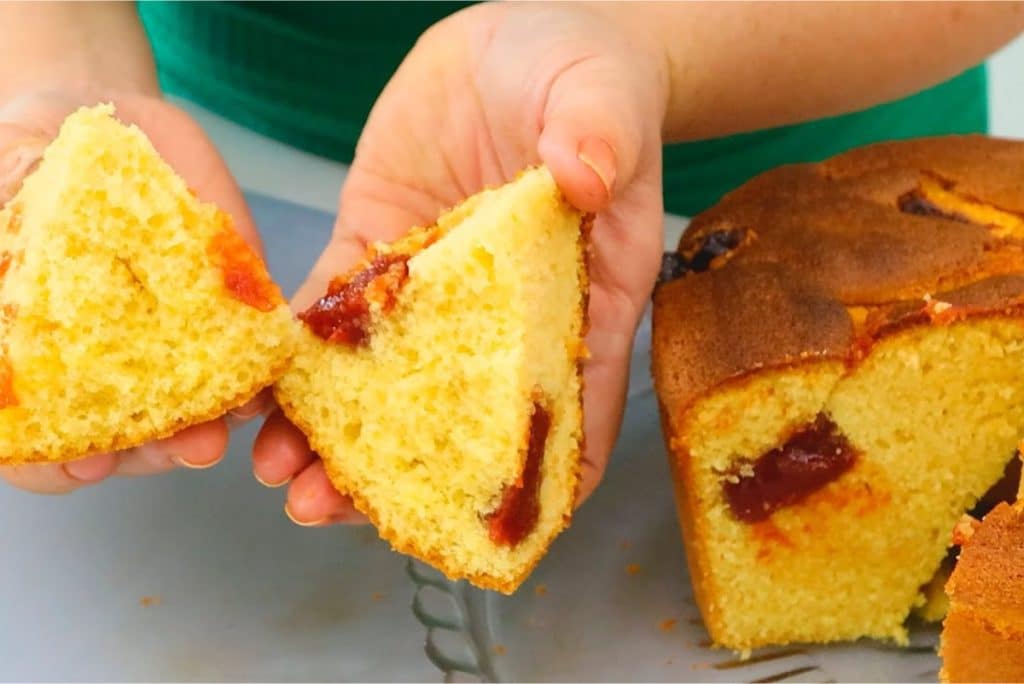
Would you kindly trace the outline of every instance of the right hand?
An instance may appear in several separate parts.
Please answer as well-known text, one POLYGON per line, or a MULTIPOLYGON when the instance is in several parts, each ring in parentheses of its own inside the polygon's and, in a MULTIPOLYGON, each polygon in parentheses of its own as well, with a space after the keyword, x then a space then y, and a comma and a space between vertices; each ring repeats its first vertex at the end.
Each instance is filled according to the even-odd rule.
MULTIPOLYGON (((56 135, 64 118, 80 106, 110 101, 114 103, 117 117, 127 123, 134 123, 145 132, 161 155, 204 201, 212 202, 231 215, 238 232, 261 253, 261 245, 243 196, 224 162, 198 124, 186 113, 156 96, 131 93, 42 91, 24 94, 0 105, 0 207, 16 194, 23 180, 37 165, 45 148, 56 135)), ((138 476, 162 473, 180 466, 191 468, 208 468, 219 462, 225 454, 228 440, 228 425, 224 417, 189 427, 171 437, 118 453, 100 453, 70 462, 0 466, 0 476, 16 487, 32 492, 49 494, 66 493, 85 485, 97 483, 112 475, 138 476)), ((257 416, 264 407, 265 395, 260 395, 248 404, 230 413, 235 419, 245 420, 257 416)))

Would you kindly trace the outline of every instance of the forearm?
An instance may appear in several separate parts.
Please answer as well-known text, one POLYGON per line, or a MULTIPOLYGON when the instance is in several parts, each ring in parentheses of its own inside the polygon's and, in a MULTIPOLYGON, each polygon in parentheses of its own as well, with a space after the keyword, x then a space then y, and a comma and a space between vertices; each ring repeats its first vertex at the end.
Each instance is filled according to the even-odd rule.
POLYGON ((0 42, 3 58, 0 62, 0 105, 30 89, 60 88, 125 91, 154 94, 159 91, 149 43, 137 15, 135 4, 130 2, 94 3, 50 3, 30 2, 0 2, 0 42))
POLYGON ((898 98, 937 84, 978 63, 1024 29, 1024 8, 1018 3, 614 3, 594 5, 595 11, 611 13, 657 56, 654 67, 666 72, 664 139, 674 141, 712 137, 809 120, 853 111, 898 98))

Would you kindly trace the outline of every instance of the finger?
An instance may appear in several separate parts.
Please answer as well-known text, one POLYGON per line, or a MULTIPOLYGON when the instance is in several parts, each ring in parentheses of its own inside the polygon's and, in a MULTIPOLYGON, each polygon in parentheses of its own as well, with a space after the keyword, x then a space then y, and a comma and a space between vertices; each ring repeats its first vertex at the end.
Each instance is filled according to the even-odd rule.
POLYGON ((121 476, 145 476, 163 473, 176 469, 178 465, 167 452, 150 444, 117 453, 118 463, 114 474, 121 476))
POLYGON ((619 67, 606 58, 593 58, 582 61, 566 70, 552 83, 542 115, 542 129, 538 144, 538 153, 571 203, 585 211, 597 212, 607 207, 618 188, 628 186, 635 174, 643 142, 642 131, 650 126, 644 126, 638 109, 634 104, 633 86, 619 67))
POLYGON ((245 424, 256 417, 269 415, 274 408, 274 402, 271 388, 266 388, 240 407, 230 410, 225 417, 228 427, 232 429, 245 424))
POLYGON ((617 190, 627 187, 633 180, 644 148, 660 142, 658 105, 648 82, 654 76, 637 71, 637 65, 621 57, 630 51, 617 43, 622 37, 610 31, 605 22, 587 18, 579 12, 553 4, 529 13, 508 5, 508 18, 500 23, 479 54, 476 83, 482 103, 498 131, 502 159, 518 152, 502 140, 521 140, 531 143, 518 154, 531 161, 536 157, 549 168, 569 201, 583 211, 598 212, 606 208, 617 190))
POLYGON ((49 141, 49 137, 41 132, 34 132, 16 124, 0 123, 0 206, 2 206, 18 192, 25 177, 35 168, 42 156, 44 150, 49 141))
POLYGON ((85 458, 63 464, 57 463, 33 464, 0 467, 0 474, 9 484, 26 491, 42 494, 61 494, 70 492, 83 486, 94 484, 103 480, 114 472, 117 464, 116 454, 97 454, 85 458))
POLYGON ((584 451, 581 466, 581 479, 577 497, 577 506, 583 503, 593 492, 601 481, 619 433, 627 395, 630 362, 636 325, 643 308, 626 293, 608 289, 591 290, 590 310, 591 327, 586 337, 586 343, 590 356, 584 363, 583 370, 584 451))
POLYGON ((586 389, 583 400, 584 412, 584 451, 581 457, 581 477, 576 502, 577 508, 590 496, 601 482, 617 437, 624 408, 628 372, 624 365, 616 365, 609 361, 586 365, 584 371, 584 382, 586 389))
POLYGON ((152 443, 148 448, 167 454, 170 460, 189 469, 204 469, 212 467, 221 461, 225 455, 229 438, 229 431, 223 418, 188 427, 170 437, 152 443))
POLYGON ((285 512, 292 521, 301 526, 316 526, 335 523, 366 523, 365 517, 355 509, 350 498, 339 493, 332 485, 325 471, 322 461, 318 459, 297 476, 289 488, 285 512))
POLYGON ((287 484, 300 472, 315 460, 315 456, 309 447, 305 435, 289 421, 279 409, 270 415, 260 430, 254 443, 252 456, 254 477, 263 485, 269 487, 278 487, 287 484))
POLYGON ((228 442, 228 430, 224 420, 216 420, 186 428, 173 436, 118 453, 118 463, 114 473, 125 476, 143 476, 164 473, 181 466, 193 469, 204 469, 212 467, 221 461, 225 454, 228 442))

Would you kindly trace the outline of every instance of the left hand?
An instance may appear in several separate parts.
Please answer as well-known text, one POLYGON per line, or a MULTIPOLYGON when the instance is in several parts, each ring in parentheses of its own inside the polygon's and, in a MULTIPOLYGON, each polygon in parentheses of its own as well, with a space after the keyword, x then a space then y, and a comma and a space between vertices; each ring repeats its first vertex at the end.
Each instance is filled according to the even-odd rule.
MULTIPOLYGON (((138 125, 147 135, 161 155, 203 200, 213 202, 231 215, 239 232, 256 250, 260 250, 260 242, 243 197, 225 164, 198 124, 183 111, 161 99, 157 93, 121 92, 71 88, 51 90, 27 92, 6 103, 0 103, 0 207, 16 194, 23 179, 38 163, 45 148, 56 135, 64 118, 80 106, 113 101, 119 120, 138 125)), ((168 438, 116 453, 100 453, 66 463, 38 463, 0 467, 0 476, 13 486, 36 493, 51 494, 65 493, 100 482, 111 475, 139 476, 163 473, 180 466, 197 469, 212 467, 224 457, 228 441, 228 423, 223 418, 188 427, 168 438)), ((266 394, 261 394, 247 405, 229 413, 239 420, 254 417, 266 403, 266 394)))

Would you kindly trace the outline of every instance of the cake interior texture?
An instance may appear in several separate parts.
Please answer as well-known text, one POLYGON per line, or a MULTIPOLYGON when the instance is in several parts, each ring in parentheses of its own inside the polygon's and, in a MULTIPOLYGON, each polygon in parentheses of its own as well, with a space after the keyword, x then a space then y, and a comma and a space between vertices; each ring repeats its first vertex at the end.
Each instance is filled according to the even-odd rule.
POLYGON ((683 277, 661 284, 655 294, 653 370, 676 483, 677 500, 696 597, 714 642, 739 651, 775 644, 879 638, 906 644, 908 613, 924 606, 928 585, 948 554, 952 526, 1000 479, 1024 432, 1024 261, 1021 250, 1024 198, 1007 185, 1024 167, 1024 145, 981 138, 947 138, 888 144, 856 151, 821 164, 784 167, 752 181, 697 220, 680 245, 683 277))
POLYGON ((586 275, 581 215, 563 200, 548 170, 529 169, 510 185, 480 193, 441 217, 436 225, 391 245, 377 245, 347 281, 360 281, 359 271, 403 255, 402 283, 385 307, 371 304, 369 330, 345 338, 357 344, 325 341, 305 325, 294 364, 277 385, 276 395, 287 415, 306 433, 313 448, 321 455, 334 485, 351 496, 395 548, 433 564, 450 576, 508 592, 520 583, 569 519, 577 485, 582 426, 579 367, 586 302, 586 275), (518 510, 521 520, 503 515, 518 510))
POLYGON ((743 648, 746 644, 829 639, 855 639, 863 635, 904 640, 904 620, 945 554, 950 531, 958 518, 1000 477, 1024 426, 1024 321, 993 320, 975 323, 911 330, 881 342, 861 366, 847 376, 839 363, 822 363, 796 372, 768 373, 698 404, 685 432, 690 451, 692 488, 682 496, 706 503, 694 535, 704 554, 715 554, 698 583, 714 595, 708 622, 720 621, 722 641, 743 648), (821 413, 827 414, 858 451, 858 459, 849 470, 796 505, 785 507, 752 524, 737 520, 722 494, 722 476, 732 471, 737 454, 764 454, 821 413))
POLYGON ((162 159, 141 131, 115 120, 111 106, 99 106, 72 113, 16 196, 0 212, 0 313, 0 459, 6 462, 68 460, 96 451, 128 448, 217 416, 248 400, 282 373, 290 355, 295 333, 289 309, 259 259, 232 227, 231 219, 211 204, 200 202, 162 159))

